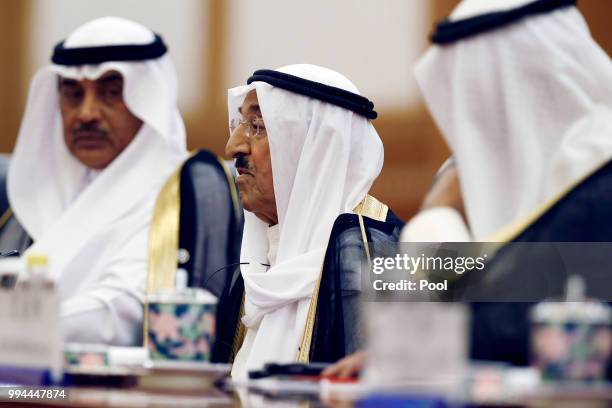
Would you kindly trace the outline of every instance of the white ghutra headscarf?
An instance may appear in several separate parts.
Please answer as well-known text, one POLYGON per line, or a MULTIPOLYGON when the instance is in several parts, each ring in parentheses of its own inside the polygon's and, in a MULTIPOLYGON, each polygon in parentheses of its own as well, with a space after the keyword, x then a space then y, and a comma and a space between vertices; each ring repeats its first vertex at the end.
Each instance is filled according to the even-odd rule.
MULTIPOLYGON (((245 288, 245 314, 243 321, 248 330, 244 343, 235 360, 232 374, 234 378, 244 378, 248 370, 260 369, 267 362, 291 362, 296 360, 314 288, 321 272, 324 256, 334 221, 341 213, 350 213, 365 196, 382 168, 383 160, 383 145, 370 120, 349 110, 257 81, 249 85, 230 89, 228 93, 230 120, 239 118, 238 108, 249 91, 256 90, 269 141, 275 196, 280 234, 275 263, 268 269, 260 264, 267 264, 268 244, 267 233, 268 225, 249 212, 245 212, 245 223, 240 262, 250 262, 241 267, 245 288)), ((329 69, 311 65, 292 65, 276 70, 288 74, 349 91, 358 94, 358 90, 347 78, 329 69)))
MULTIPOLYGON (((544 14, 528 16, 515 23, 448 44, 432 46, 416 66, 415 74, 428 107, 452 150, 456 160, 468 219, 474 238, 481 241, 500 228, 528 214, 610 159, 612 155, 612 64, 609 57, 592 39, 585 21, 575 7, 569 6, 544 14)), ((450 19, 456 21, 494 11, 507 10, 530 2, 523 0, 465 0, 459 4, 450 19)))
MULTIPOLYGON (((54 64, 41 69, 33 79, 25 112, 8 175, 8 195, 15 215, 34 241, 28 251, 49 255, 51 276, 56 282, 62 304, 61 309, 66 340, 72 341, 132 344, 139 335, 148 258, 148 230, 156 197, 163 183, 186 157, 184 125, 177 108, 177 77, 168 55, 159 58, 134 62, 105 62, 96 65, 62 66, 54 64), (144 122, 138 134, 119 156, 99 173, 87 168, 71 155, 64 142, 57 87, 58 75, 78 80, 86 79, 95 80, 109 70, 117 70, 124 78, 124 100, 129 110, 144 122)), ((137 23, 113 17, 92 20, 74 31, 64 43, 65 48, 152 43, 154 37, 153 32, 137 23)))

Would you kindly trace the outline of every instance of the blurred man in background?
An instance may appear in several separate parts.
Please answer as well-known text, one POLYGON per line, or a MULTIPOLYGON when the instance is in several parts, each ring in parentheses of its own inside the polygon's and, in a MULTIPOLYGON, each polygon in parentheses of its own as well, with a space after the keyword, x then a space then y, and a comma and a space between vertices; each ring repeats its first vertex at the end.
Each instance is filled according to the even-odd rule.
POLYGON ((156 197, 163 183, 186 156, 184 125, 177 109, 177 78, 162 39, 144 26, 121 18, 107 17, 91 21, 78 28, 54 49, 51 65, 40 70, 33 79, 26 108, 8 174, 8 197, 16 218, 32 242, 25 254, 44 254, 50 258, 48 274, 56 283, 60 298, 63 332, 67 341, 135 345, 140 342, 148 257, 148 232, 156 197))

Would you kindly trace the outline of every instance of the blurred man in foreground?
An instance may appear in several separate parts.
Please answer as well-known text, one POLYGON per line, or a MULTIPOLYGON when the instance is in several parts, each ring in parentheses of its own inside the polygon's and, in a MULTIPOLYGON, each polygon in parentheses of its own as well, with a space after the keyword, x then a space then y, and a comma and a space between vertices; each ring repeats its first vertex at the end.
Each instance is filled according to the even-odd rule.
MULTIPOLYGON (((549 296, 560 298, 566 277, 560 269, 554 278, 554 293, 530 292, 538 283, 551 277, 532 272, 536 265, 554 265, 544 252, 533 251, 535 258, 522 259, 515 249, 524 247, 505 245, 514 242, 612 242, 612 224, 607 210, 612 204, 609 187, 612 177, 612 65, 609 58, 591 37, 587 26, 572 0, 505 1, 465 0, 454 10, 449 19, 439 24, 432 38, 434 43, 417 65, 415 74, 429 109, 453 152, 471 237, 476 241, 501 242, 501 248, 486 269, 491 291, 516 302, 475 304, 472 309, 472 358, 504 361, 521 365, 528 364, 529 321, 528 313, 534 302, 549 296)), ((417 242, 430 239, 417 232, 442 225, 449 219, 447 211, 431 218, 421 217, 418 229, 411 221, 405 234, 417 242)), ((586 281, 587 295, 609 301, 609 273, 602 273, 603 281, 586 281)), ((362 358, 343 362, 326 373, 352 374, 362 358)), ((440 233, 439 241, 454 240, 440 233)), ((485 287, 481 294, 488 295, 485 287)))

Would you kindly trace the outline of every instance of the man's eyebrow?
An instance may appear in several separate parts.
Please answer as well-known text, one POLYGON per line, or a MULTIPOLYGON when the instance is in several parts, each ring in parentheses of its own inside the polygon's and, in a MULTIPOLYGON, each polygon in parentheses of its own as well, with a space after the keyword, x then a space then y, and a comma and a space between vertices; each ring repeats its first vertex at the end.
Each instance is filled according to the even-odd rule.
POLYGON ((118 73, 111 73, 109 74, 104 76, 96 80, 96 82, 101 83, 108 83, 112 82, 121 81, 123 80, 123 77, 118 73))
POLYGON ((59 86, 75 86, 79 84, 79 83, 77 80, 69 78, 60 77, 58 83, 59 86))
MULTIPOLYGON (((260 114, 261 112, 260 105, 258 104, 253 104, 248 106, 248 109, 250 113, 260 114)), ((241 114, 243 114, 243 110, 241 105, 239 108, 238 106, 238 112, 241 114)))
POLYGON ((253 113, 259 113, 261 112, 259 104, 254 104, 249 106, 249 111, 253 113))

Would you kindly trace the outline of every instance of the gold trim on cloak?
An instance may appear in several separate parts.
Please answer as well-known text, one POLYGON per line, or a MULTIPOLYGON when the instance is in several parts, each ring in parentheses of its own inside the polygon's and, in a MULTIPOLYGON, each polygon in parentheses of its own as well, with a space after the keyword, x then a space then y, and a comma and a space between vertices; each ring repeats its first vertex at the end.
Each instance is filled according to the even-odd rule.
POLYGON ((356 214, 364 216, 374 220, 383 222, 386 220, 388 212, 388 206, 381 202, 371 195, 367 195, 355 208, 353 211, 356 214))
POLYGON ((234 337, 230 356, 229 361, 233 362, 237 354, 241 347, 243 342, 246 335, 246 326, 242 322, 242 318, 244 315, 244 307, 245 297, 244 292, 241 299, 241 304, 239 314, 239 318, 234 337))
MULTIPOLYGON (((163 186, 157 198, 152 218, 149 236, 149 258, 146 295, 164 289, 173 290, 175 278, 178 267, 177 263, 179 242, 180 216, 180 184, 181 174, 185 163, 198 153, 195 151, 176 169, 163 186)), ((233 176, 226 162, 218 156, 215 156, 222 167, 228 183, 234 212, 238 221, 240 218, 240 207, 238 203, 238 195, 233 176)), ((148 319, 149 311, 148 304, 145 298, 143 332, 144 346, 147 347, 148 319)), ((244 327, 237 329, 242 332, 242 339, 244 336, 244 327)), ((238 332, 237 337, 241 336, 238 332)))
POLYGON ((551 199, 538 207, 533 211, 527 215, 501 228, 486 238, 483 242, 491 243, 491 249, 492 253, 487 253, 492 257, 503 247, 515 239, 543 216, 565 197, 575 189, 591 177, 597 172, 610 163, 610 161, 606 161, 572 183, 571 183, 563 190, 551 199))
POLYGON ((567 186, 567 187, 551 199, 526 216, 499 229, 485 240, 485 242, 496 242, 501 244, 496 249, 501 248, 505 243, 509 243, 544 215, 555 205, 571 192, 605 166, 611 162, 607 161, 602 164, 567 186))
POLYGON ((177 263, 179 239, 180 207, 180 178, 183 165, 176 169, 162 188, 158 196, 153 214, 150 230, 149 249, 149 258, 147 288, 148 294, 164 289, 174 289, 174 280, 177 268, 177 263))
POLYGON ((12 208, 10 206, 2 215, 0 218, 0 228, 3 228, 8 222, 12 216, 13 214, 12 208))
POLYGON ((175 170, 160 191, 156 201, 150 227, 149 238, 149 252, 147 282, 144 304, 143 339, 144 348, 148 346, 149 305, 146 296, 162 289, 173 289, 177 266, 179 235, 180 211, 180 176, 185 161, 175 170))
MULTIPOLYGON (((353 212, 358 215, 364 251, 369 264, 371 261, 366 232, 363 217, 367 217, 382 222, 386 220, 388 212, 388 206, 387 206, 372 196, 368 195, 354 208, 353 212)), ((297 362, 304 363, 308 363, 310 358, 310 353, 312 338, 316 317, 316 312, 318 301, 318 297, 323 269, 322 265, 309 307, 303 335, 297 357, 297 362)))

